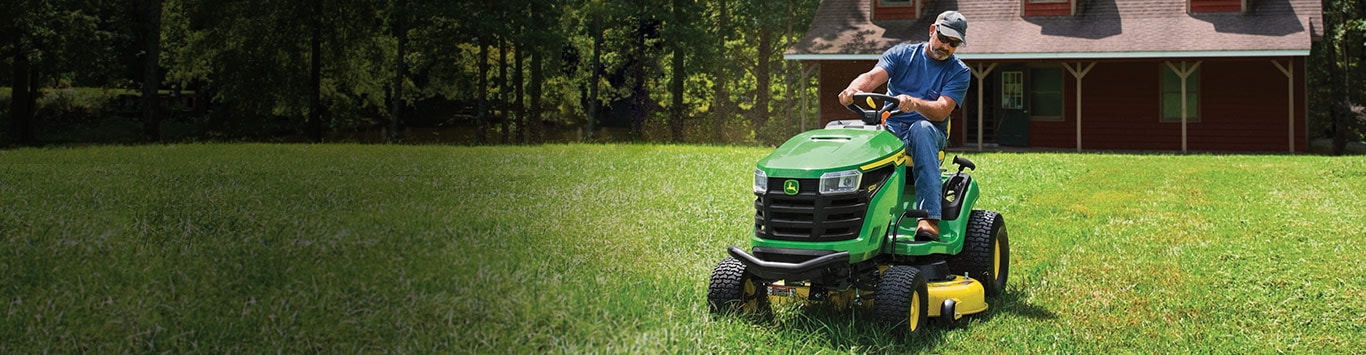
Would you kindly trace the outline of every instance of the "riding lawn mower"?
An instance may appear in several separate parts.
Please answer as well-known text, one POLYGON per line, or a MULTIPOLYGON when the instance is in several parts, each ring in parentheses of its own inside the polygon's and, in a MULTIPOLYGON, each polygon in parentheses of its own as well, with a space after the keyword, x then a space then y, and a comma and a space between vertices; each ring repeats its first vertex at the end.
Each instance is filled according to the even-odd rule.
POLYGON ((896 112, 897 99, 887 95, 862 93, 855 95, 855 102, 865 101, 870 108, 848 105, 861 119, 830 122, 825 128, 799 133, 757 162, 754 172, 754 227, 748 250, 732 245, 710 276, 707 298, 711 312, 769 312, 773 302, 828 302, 841 309, 854 308, 872 312, 873 317, 910 333, 919 333, 933 317, 939 324, 952 324, 964 316, 988 310, 987 300, 1005 291, 1009 267, 1009 243, 1004 217, 995 211, 975 209, 980 193, 978 184, 965 170, 977 170, 974 162, 955 156, 956 173, 941 169, 942 209, 938 238, 915 238, 916 219, 928 217, 927 211, 916 209, 916 194, 905 144, 884 127, 885 119, 896 112))

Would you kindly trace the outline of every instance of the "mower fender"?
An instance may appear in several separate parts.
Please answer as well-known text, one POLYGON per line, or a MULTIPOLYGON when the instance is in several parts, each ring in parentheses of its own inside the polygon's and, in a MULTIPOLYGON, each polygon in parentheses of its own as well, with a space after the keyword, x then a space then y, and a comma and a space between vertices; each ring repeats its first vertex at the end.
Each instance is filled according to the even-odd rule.
POLYGON ((839 252, 822 256, 800 263, 790 263, 765 261, 735 246, 730 246, 728 250, 729 254, 745 264, 749 272, 763 279, 774 280, 805 280, 815 278, 821 275, 827 267, 848 266, 850 256, 848 252, 839 252))

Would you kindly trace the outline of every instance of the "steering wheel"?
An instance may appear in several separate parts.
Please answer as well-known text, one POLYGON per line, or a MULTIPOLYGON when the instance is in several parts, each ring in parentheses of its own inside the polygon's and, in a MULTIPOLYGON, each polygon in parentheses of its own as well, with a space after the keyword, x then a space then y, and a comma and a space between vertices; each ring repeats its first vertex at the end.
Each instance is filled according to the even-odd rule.
POLYGON ((866 124, 871 125, 882 124, 886 118, 893 114, 900 112, 898 108, 901 101, 894 97, 883 94, 863 92, 865 93, 857 93, 853 95, 854 103, 846 105, 848 109, 860 115, 860 119, 866 124), (869 107, 881 107, 876 109, 871 109, 863 108, 857 104, 864 101, 869 107))

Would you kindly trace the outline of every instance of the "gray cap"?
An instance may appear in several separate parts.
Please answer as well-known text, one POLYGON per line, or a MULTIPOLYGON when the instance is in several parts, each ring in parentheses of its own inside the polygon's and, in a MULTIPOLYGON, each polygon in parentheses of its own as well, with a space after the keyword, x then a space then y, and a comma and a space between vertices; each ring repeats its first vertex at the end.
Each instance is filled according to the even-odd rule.
POLYGON ((966 43, 967 19, 959 12, 950 10, 939 14, 936 20, 935 24, 941 34, 959 39, 966 43))

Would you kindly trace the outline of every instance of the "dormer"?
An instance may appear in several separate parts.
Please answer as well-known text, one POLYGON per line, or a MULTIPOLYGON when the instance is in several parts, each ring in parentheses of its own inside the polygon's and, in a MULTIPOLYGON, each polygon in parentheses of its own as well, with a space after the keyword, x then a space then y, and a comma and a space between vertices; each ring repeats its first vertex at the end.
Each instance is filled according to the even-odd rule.
POLYGON ((1249 0, 1187 0, 1187 13, 1209 13, 1232 12, 1243 12, 1247 10, 1249 0))
POLYGON ((872 3, 870 17, 874 23, 889 21, 915 21, 922 15, 924 8, 924 0, 870 0, 872 3))
POLYGON ((1086 0, 1021 0, 1021 12, 1025 17, 1042 16, 1071 16, 1079 14, 1085 1, 1086 0))

